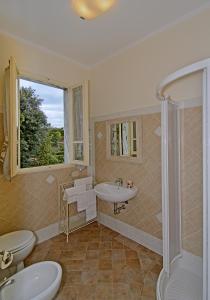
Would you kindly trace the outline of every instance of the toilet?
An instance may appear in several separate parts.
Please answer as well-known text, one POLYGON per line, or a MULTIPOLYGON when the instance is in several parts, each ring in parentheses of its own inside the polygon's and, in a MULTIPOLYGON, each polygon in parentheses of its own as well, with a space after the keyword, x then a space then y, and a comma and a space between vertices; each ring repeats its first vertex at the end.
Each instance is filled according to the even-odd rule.
POLYGON ((12 266, 16 265, 17 267, 17 271, 23 270, 24 266, 24 261, 26 258, 31 252, 32 251, 36 241, 36 238, 32 231, 24 230, 19 230, 21 231, 16 231, 5 234, 1 236, 0 237, 0 250, 5 250, 11 252, 13 255, 13 261, 12 266))

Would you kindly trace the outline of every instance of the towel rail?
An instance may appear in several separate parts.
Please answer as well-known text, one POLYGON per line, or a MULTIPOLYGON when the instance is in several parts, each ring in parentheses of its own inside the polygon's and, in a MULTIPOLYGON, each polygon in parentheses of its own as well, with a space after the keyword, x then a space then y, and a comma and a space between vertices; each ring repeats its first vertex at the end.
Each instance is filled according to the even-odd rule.
POLYGON ((64 193, 66 188, 67 189, 73 187, 74 187, 74 181, 70 181, 72 182, 61 184, 59 186, 59 212, 60 216, 59 217, 59 227, 60 231, 66 234, 67 242, 68 244, 69 239, 69 235, 70 233, 80 229, 96 221, 98 222, 97 217, 79 226, 76 226, 72 228, 70 228, 70 224, 69 220, 70 216, 70 206, 72 203, 63 199, 64 193))

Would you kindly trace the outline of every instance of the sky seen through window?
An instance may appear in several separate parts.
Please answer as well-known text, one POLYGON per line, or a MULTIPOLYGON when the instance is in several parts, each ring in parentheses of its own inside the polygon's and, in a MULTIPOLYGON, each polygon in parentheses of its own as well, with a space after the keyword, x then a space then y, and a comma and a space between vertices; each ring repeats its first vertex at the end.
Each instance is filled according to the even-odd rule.
POLYGON ((30 87, 35 90, 36 96, 37 94, 41 100, 42 98, 42 104, 40 108, 44 112, 47 117, 48 123, 50 123, 52 127, 59 128, 63 128, 64 126, 64 90, 60 88, 53 87, 48 85, 42 84, 27 80, 23 79, 20 79, 20 88, 23 87, 27 88, 30 87))

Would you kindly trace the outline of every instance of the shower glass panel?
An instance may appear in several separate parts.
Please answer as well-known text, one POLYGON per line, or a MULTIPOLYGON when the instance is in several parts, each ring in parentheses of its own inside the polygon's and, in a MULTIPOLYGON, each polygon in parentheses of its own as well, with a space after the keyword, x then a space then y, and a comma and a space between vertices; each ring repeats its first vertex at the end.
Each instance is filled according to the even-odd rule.
POLYGON ((170 267, 171 263, 176 256, 180 254, 181 248, 181 234, 180 229, 181 225, 180 206, 180 142, 179 123, 179 119, 177 105, 169 101, 162 101, 162 125, 163 129, 162 144, 162 149, 163 179, 162 177, 163 185, 163 197, 165 197, 165 202, 163 214, 165 220, 164 221, 166 225, 164 231, 164 242, 166 247, 164 247, 166 252, 164 258, 165 258, 164 265, 165 271, 170 275, 170 267))

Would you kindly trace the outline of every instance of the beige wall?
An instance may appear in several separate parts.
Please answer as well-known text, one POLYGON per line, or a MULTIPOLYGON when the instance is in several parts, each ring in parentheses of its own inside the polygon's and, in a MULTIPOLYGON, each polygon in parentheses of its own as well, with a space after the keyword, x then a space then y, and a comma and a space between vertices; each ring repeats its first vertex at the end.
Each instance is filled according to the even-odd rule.
MULTIPOLYGON (((58 195, 57 184, 64 182, 68 182, 72 180, 71 174, 74 169, 70 168, 55 171, 45 172, 23 175, 19 175, 14 178, 11 183, 4 179, 0 169, 0 234, 13 230, 22 229, 38 230, 48 225, 58 221, 58 195), (50 174, 54 176, 55 180, 53 184, 48 184, 46 180, 50 174)), ((68 86, 89 78, 89 72, 78 65, 70 61, 31 45, 2 35, 0 35, 0 149, 3 141, 3 120, 2 107, 3 85, 3 79, 4 69, 8 64, 9 57, 14 56, 20 71, 42 79, 48 78, 52 81, 63 83, 68 86)), ((80 175, 85 175, 85 172, 80 175)))
POLYGON ((138 164, 137 163, 119 162, 106 159, 106 122, 97 122, 95 126, 95 146, 96 168, 96 180, 100 182, 107 181, 114 181, 119 177, 123 178, 125 185, 128 180, 132 180, 139 190, 138 195, 130 201, 125 210, 121 211, 120 215, 113 215, 113 204, 105 201, 99 201, 99 208, 100 212, 107 214, 148 233, 158 238, 162 238, 162 226, 155 215, 161 211, 161 174, 160 145, 160 137, 154 133, 155 129, 160 126, 160 113, 157 114, 146 115, 138 117, 142 120, 143 134, 142 139, 143 162, 138 164), (103 135, 101 139, 96 138, 99 131, 103 135))
MULTIPOLYGON (((210 41, 209 37, 210 19, 210 9, 201 13, 143 41, 134 47, 127 50, 103 63, 96 66, 91 70, 91 112, 94 117, 132 110, 158 104, 156 97, 156 88, 159 82, 169 74, 186 65, 210 57, 210 41)), ((123 175, 123 179, 131 178, 139 188, 140 193, 117 218, 127 223, 143 230, 157 237, 161 237, 160 225, 155 216, 160 209, 161 201, 160 162, 160 144, 153 131, 160 121, 157 116, 151 114, 143 117, 144 142, 143 140, 144 157, 142 165, 132 165, 108 161, 105 157, 105 141, 96 140, 96 176, 99 181, 112 180, 123 175)), ((196 255, 202 255, 202 123, 201 108, 185 109, 181 114, 182 142, 182 159, 181 163, 182 179, 182 240, 184 249, 196 255)), ((201 98, 202 78, 200 73, 176 82, 168 91, 176 100, 201 98)), ((101 202, 100 208, 102 212, 112 215, 112 207, 106 203, 101 202)), ((105 135, 105 122, 98 122, 96 126, 96 131, 101 130, 105 135)))
MULTIPOLYGON (((90 78, 91 114, 96 116, 148 106, 158 103, 155 97, 155 90, 158 82, 168 74, 179 68, 196 61, 210 56, 210 41, 208 31, 210 24, 210 10, 209 10, 154 36, 99 65, 94 67, 91 71, 85 70, 80 66, 60 57, 28 44, 0 35, 0 113, 2 110, 3 71, 6 66, 11 55, 15 56, 18 66, 21 71, 48 78, 71 85, 85 78, 90 78)), ((157 237, 161 237, 161 226, 154 215, 161 210, 160 153, 160 140, 154 133, 154 128, 160 124, 160 114, 143 115, 144 137, 144 164, 138 165, 106 161, 105 154, 104 140, 96 140, 96 175, 98 180, 112 180, 124 174, 124 179, 132 178, 139 188, 140 192, 138 197, 129 204, 128 209, 118 216, 122 220, 147 232, 157 237)), ((24 228, 36 230, 55 222, 57 218, 57 208, 56 181, 52 186, 46 183, 48 172, 28 175, 20 175, 11 183, 6 182, 1 176, 0 183, 0 233, 15 229, 24 228)), ((196 133, 194 123, 191 119, 200 123, 201 113, 188 110, 183 114, 182 123, 184 132, 182 154, 182 181, 184 185, 182 191, 183 223, 182 227, 184 248, 197 255, 201 254, 202 229, 201 218, 201 192, 202 188, 200 144, 193 141, 201 141, 201 123, 196 133), (192 139, 187 138, 190 131, 192 139)), ((200 97, 201 93, 201 76, 195 75, 188 79, 183 80, 176 84, 172 91, 173 95, 180 99, 200 97)), ((56 177, 59 183, 71 179, 71 170, 60 170, 49 173, 56 177)), ((112 214, 112 208, 104 202, 100 208, 105 213, 112 214)), ((96 123, 96 129, 105 133, 105 122, 96 123)), ((2 115, 0 114, 0 146, 2 142, 2 115)))
MULTIPOLYGON (((157 100, 155 94, 157 85, 164 77, 180 68, 184 66, 205 58, 210 57, 210 41, 209 37, 210 17, 210 9, 167 30, 161 33, 154 35, 138 45, 122 53, 95 67, 91 73, 91 103, 92 107, 91 111, 93 116, 106 115, 114 112, 125 111, 141 107, 157 104, 157 100)), ((194 76, 189 79, 181 80, 172 91, 172 95, 180 99, 194 98, 201 95, 200 86, 201 76, 194 76)))
POLYGON ((34 46, 28 43, 23 42, 19 40, 0 34, 0 113, 2 110, 3 80, 4 69, 8 64, 10 56, 14 56, 16 60, 18 68, 21 73, 28 73, 35 77, 39 77, 44 80, 50 79, 50 81, 64 83, 67 87, 77 83, 85 79, 89 79, 89 71, 81 66, 61 57, 43 49, 34 46))
POLYGON ((181 186, 182 220, 182 240, 184 249, 202 257, 202 244, 203 240, 202 233, 202 193, 202 110, 200 106, 196 108, 189 108, 181 111, 181 131, 182 135, 181 144, 181 186))
MULTIPOLYGON (((112 161, 106 159, 106 122, 96 122, 95 127, 96 180, 100 182, 107 181, 114 181, 117 177, 122 177, 125 185, 127 180, 132 180, 139 190, 138 194, 134 199, 130 201, 126 208, 118 215, 113 215, 113 204, 103 201, 99 201, 99 211, 120 220, 128 224, 144 231, 158 238, 162 238, 162 225, 158 220, 157 215, 161 210, 161 150, 160 137, 155 134, 155 129, 160 126, 160 112, 141 116, 143 131, 143 161, 139 164, 112 161), (96 138, 99 131, 103 135, 101 139, 96 138)), ((181 193, 182 215, 182 243, 185 250, 197 255, 202 256, 202 121, 201 106, 194 108, 188 108, 181 111, 181 131, 182 135, 181 142, 181 193)))

